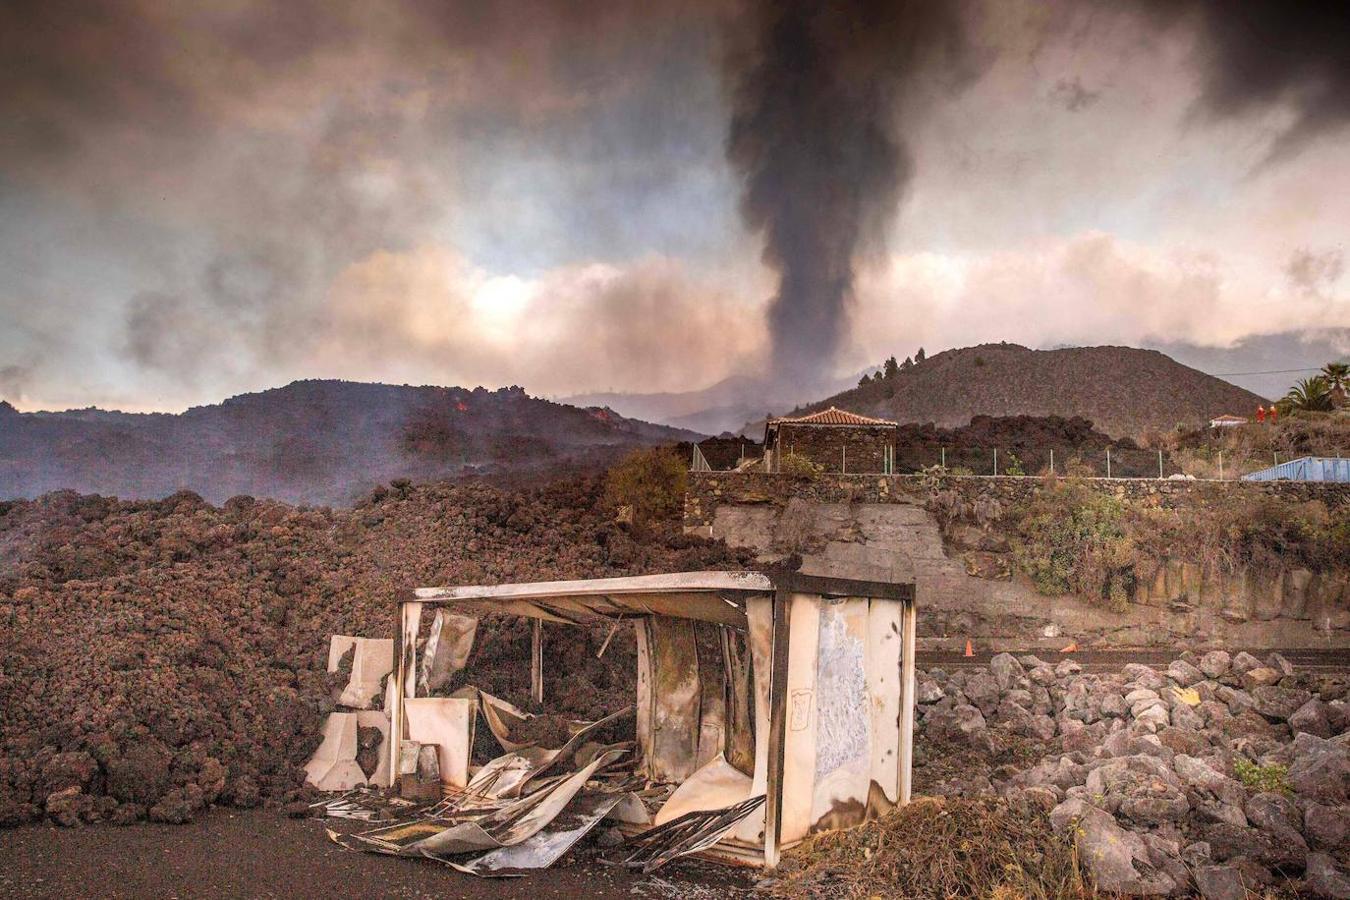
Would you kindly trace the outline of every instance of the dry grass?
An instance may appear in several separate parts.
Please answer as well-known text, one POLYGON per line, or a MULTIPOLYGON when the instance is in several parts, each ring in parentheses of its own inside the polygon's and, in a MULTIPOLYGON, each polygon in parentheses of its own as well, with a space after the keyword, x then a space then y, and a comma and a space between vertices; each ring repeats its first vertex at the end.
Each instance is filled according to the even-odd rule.
POLYGON ((922 798, 877 820, 852 829, 813 836, 785 854, 778 881, 769 889, 772 896, 783 898, 870 898, 875 897, 934 898, 996 898, 1000 900, 1074 900, 1096 896, 1085 881, 1071 841, 1054 834, 1044 810, 1024 800, 922 798))

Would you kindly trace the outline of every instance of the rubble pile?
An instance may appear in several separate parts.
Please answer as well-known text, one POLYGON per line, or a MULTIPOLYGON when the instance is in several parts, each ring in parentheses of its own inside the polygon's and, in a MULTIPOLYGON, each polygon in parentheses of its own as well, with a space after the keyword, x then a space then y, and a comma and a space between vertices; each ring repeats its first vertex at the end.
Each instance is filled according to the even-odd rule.
POLYGON ((919 723, 915 775, 916 791, 959 797, 988 797, 1033 804, 1048 812, 1053 829, 1076 843, 1079 860, 1099 891, 1134 895, 1240 898, 1273 885, 1296 884, 1309 896, 1350 898, 1350 677, 1299 672, 1277 653, 1262 661, 1251 654, 1214 651, 1198 656, 1187 651, 1162 671, 1132 663, 1116 674, 1087 674, 1069 658, 1054 665, 1032 656, 997 655, 987 667, 948 674, 934 668, 918 678, 919 723), (1010 746, 1043 751, 1034 765, 1007 760, 1010 746), (950 754, 965 755, 962 767, 930 771, 950 754))
MULTIPOLYGON (((211 802, 246 806, 297 801, 306 763, 319 744, 326 715, 334 708, 325 656, 332 633, 392 638, 395 595, 414 586, 591 577, 750 566, 751 559, 716 543, 681 535, 674 526, 630 533, 601 507, 598 481, 578 479, 528 491, 505 491, 479 484, 412 486, 403 481, 378 489, 351 510, 298 507, 239 496, 216 508, 187 492, 149 503, 61 492, 0 507, 0 826, 45 817, 62 824, 143 819, 180 823, 211 802)), ((582 717, 595 713, 596 693, 579 687, 554 694, 552 709, 582 717)), ((580 631, 550 642, 549 654, 586 653, 592 637, 580 631)), ((632 657, 609 649, 604 661, 631 671, 632 657)))

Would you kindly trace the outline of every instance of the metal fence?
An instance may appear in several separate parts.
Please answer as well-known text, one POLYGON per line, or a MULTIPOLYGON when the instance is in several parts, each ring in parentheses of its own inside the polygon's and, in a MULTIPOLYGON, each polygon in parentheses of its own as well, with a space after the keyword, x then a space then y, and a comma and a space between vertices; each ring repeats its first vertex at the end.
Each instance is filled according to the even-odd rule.
MULTIPOLYGON (((841 456, 840 469, 847 474, 917 474, 934 467, 944 467, 948 473, 960 475, 1038 476, 1050 474, 1121 478, 1163 478, 1181 474, 1180 466, 1164 452, 1146 449, 1095 449, 1053 448, 1019 449, 900 445, 889 449, 884 456, 882 471, 857 467, 841 456)), ((691 472, 732 471, 736 465, 711 466, 696 444, 691 461, 691 472)))
MULTIPOLYGON (((942 445, 901 444, 888 448, 878 471, 874 461, 863 468, 842 452, 837 467, 848 474, 907 475, 942 466, 950 474, 992 476, 1042 476, 1050 474, 1065 476, 1153 479, 1190 476, 1210 480, 1237 480, 1278 468, 1278 473, 1249 480, 1350 480, 1343 474, 1350 465, 1350 459, 1339 457, 1316 457, 1338 467, 1316 478, 1302 462, 1308 455, 1283 451, 1235 452, 1231 450, 1187 451, 1184 462, 1163 450, 1142 448, 1022 447, 958 447, 942 445)), ((763 471, 757 444, 742 444, 738 456, 721 453, 711 461, 697 443, 693 447, 690 469, 696 472, 725 471, 763 471)))
POLYGON ((1157 450, 1109 448, 1088 450, 1073 448, 954 448, 936 447, 897 447, 895 470, 898 474, 916 473, 936 465, 956 474, 1017 476, 1050 474, 1122 478, 1162 478, 1181 473, 1180 467, 1164 453, 1157 450))

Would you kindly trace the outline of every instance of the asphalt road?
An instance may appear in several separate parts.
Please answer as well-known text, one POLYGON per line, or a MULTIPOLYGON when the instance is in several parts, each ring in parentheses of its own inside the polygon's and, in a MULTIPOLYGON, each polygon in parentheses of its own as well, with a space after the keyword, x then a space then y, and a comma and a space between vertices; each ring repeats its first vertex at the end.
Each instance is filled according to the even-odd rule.
POLYGON ((555 867, 524 879, 484 879, 461 873, 433 860, 399 858, 342 849, 326 837, 325 826, 351 831, 367 825, 336 820, 289 819, 276 810, 213 810, 189 825, 141 824, 121 827, 106 825, 67 829, 42 824, 0 831, 0 898, 364 898, 462 898, 466 900, 593 898, 600 900, 707 900, 745 895, 753 877, 746 872, 695 860, 677 861, 648 877, 586 858, 568 865, 567 857, 555 867))

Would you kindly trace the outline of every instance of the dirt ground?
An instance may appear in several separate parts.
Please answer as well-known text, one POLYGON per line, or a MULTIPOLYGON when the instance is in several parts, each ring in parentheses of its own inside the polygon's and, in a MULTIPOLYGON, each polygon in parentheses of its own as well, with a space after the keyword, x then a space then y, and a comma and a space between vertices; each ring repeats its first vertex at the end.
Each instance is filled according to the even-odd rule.
POLYGON ((592 860, 556 867, 526 879, 478 879, 429 860, 410 860, 344 850, 331 842, 324 831, 327 821, 290 819, 275 811, 215 809, 189 825, 141 824, 123 827, 97 826, 69 829, 40 825, 0 831, 0 897, 51 898, 310 898, 348 897, 377 898, 579 898, 664 898, 686 900, 747 896, 752 874, 697 861, 678 861, 647 877, 592 860))

